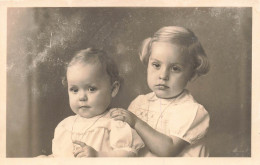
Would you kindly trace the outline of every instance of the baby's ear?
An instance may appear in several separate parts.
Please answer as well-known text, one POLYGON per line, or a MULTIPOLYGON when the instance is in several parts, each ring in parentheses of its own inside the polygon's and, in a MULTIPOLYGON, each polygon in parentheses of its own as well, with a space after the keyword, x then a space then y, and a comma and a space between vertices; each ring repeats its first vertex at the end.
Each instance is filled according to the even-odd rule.
POLYGON ((62 85, 65 87, 67 87, 68 83, 67 85, 67 79, 64 75, 64 77, 62 77, 62 85))
POLYGON ((120 85, 119 81, 115 81, 112 85, 112 89, 111 96, 114 97, 116 96, 119 90, 120 86, 120 85))

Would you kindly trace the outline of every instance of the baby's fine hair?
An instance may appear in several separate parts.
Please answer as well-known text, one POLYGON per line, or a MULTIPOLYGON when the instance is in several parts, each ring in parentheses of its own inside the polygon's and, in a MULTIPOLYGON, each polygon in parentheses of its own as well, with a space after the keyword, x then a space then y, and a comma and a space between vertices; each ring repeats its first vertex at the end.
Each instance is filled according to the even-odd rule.
MULTIPOLYGON (((120 83, 121 83, 122 79, 119 74, 119 72, 116 64, 112 57, 102 50, 93 48, 86 48, 88 49, 84 49, 77 52, 76 53, 66 67, 66 72, 68 68, 74 65, 79 63, 92 64, 101 64, 104 69, 110 78, 111 84, 117 81, 120 83)), ((62 83, 65 85, 67 84, 66 79, 63 79, 62 83)))
POLYGON ((192 31, 183 27, 173 26, 165 26, 167 27, 163 27, 156 32, 153 37, 150 37, 144 40, 141 46, 140 52, 139 54, 141 62, 147 66, 151 52, 152 44, 155 42, 165 42, 169 43, 174 44, 181 47, 183 51, 188 57, 192 58, 192 64, 194 69, 194 73, 193 76, 197 75, 198 76, 206 74, 209 70, 209 62, 207 57, 201 44, 198 39, 192 31))

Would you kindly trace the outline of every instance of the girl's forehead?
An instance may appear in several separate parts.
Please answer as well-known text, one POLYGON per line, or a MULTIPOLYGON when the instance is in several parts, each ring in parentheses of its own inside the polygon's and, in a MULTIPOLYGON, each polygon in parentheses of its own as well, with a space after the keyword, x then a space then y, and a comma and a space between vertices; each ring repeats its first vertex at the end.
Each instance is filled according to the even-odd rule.
POLYGON ((167 42, 155 42, 152 44, 151 51, 151 55, 157 54, 161 55, 159 54, 167 54, 171 56, 172 55, 176 55, 176 54, 180 55, 184 53, 184 49, 181 46, 167 42))
POLYGON ((185 48, 179 45, 170 43, 168 42, 156 42, 152 44, 152 46, 151 53, 149 59, 157 60, 162 61, 160 60, 165 61, 171 63, 179 62, 184 63, 185 63, 190 60, 189 59, 186 52, 185 48))

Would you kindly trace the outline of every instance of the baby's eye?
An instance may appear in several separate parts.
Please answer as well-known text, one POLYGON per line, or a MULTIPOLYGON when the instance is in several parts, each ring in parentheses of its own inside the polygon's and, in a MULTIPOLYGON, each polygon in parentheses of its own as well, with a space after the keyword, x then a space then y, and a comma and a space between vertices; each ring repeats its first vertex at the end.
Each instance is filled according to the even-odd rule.
POLYGON ((90 92, 94 92, 98 89, 95 87, 89 87, 88 90, 90 92))
POLYGON ((172 65, 171 70, 175 72, 180 72, 181 70, 181 68, 177 66, 173 66, 172 65))
POLYGON ((77 93, 78 91, 78 89, 76 88, 70 88, 70 90, 69 91, 73 93, 77 93))
POLYGON ((160 64, 154 62, 153 64, 152 62, 152 66, 157 69, 160 68, 160 64))

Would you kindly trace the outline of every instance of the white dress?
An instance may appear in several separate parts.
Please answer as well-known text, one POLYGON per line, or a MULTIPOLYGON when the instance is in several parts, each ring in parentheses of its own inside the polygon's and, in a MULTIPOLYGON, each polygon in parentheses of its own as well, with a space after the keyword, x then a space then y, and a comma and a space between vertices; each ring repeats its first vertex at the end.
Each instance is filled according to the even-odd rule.
MULTIPOLYGON (((138 117, 147 123, 153 128, 158 131, 170 137, 174 136, 182 139, 190 144, 177 156, 184 157, 205 157, 210 155, 205 145, 205 136, 207 132, 209 126, 209 122, 210 118, 208 113, 203 106, 196 102, 188 90, 184 90, 182 94, 176 98, 170 99, 161 99, 157 97, 153 92, 146 95, 140 95, 134 100, 133 100, 128 109, 132 112, 138 117)), ((139 156, 154 156, 147 148, 143 148, 140 152, 139 156)))
POLYGON ((128 124, 121 121, 117 121, 113 120, 110 116, 110 111, 107 111, 106 113, 89 119, 81 117, 78 115, 68 117, 59 123, 55 130, 54 137, 52 141, 52 157, 74 157, 73 152, 73 145, 72 141, 76 140, 81 141, 99 151, 109 152, 115 150, 123 150, 132 152, 137 154, 138 150, 144 146, 143 142, 136 132, 128 124))

